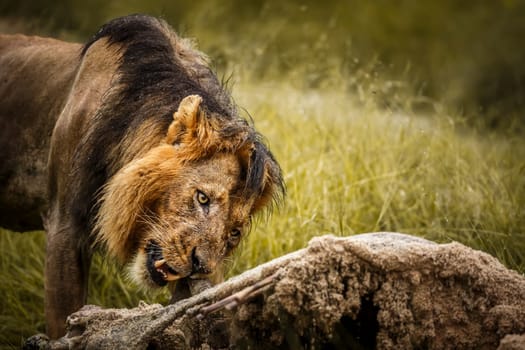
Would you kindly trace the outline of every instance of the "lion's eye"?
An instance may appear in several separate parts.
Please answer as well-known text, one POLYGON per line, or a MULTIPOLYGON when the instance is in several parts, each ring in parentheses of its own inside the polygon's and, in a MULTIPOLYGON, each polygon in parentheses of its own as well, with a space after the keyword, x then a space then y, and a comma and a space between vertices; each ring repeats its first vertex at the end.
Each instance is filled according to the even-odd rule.
POLYGON ((202 192, 198 190, 196 194, 197 200, 201 205, 205 205, 209 204, 210 200, 208 196, 202 192))
POLYGON ((241 231, 240 229, 236 228, 234 228, 230 233, 230 235, 228 239, 228 245, 232 248, 238 245, 240 241, 242 232, 241 231))

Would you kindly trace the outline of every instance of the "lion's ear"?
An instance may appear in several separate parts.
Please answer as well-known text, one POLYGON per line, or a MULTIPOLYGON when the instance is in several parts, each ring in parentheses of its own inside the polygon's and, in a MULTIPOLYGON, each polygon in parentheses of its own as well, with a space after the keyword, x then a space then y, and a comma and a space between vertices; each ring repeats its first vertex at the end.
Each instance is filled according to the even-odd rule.
POLYGON ((284 195, 284 188, 281 182, 280 175, 276 174, 279 170, 275 169, 275 165, 266 162, 264 172, 264 178, 261 190, 259 196, 255 202, 252 209, 253 213, 257 212, 266 207, 273 201, 278 202, 280 198, 284 195))
POLYGON ((247 175, 246 182, 246 188, 251 190, 256 199, 252 208, 252 214, 268 206, 273 201, 278 202, 280 198, 284 195, 284 186, 280 169, 278 165, 271 154, 264 145, 257 141, 245 143, 238 151, 239 161, 247 175))
POLYGON ((174 121, 170 125, 165 140, 166 143, 173 144, 177 144, 187 142, 193 137, 195 137, 199 127, 202 112, 200 106, 202 101, 202 97, 198 95, 189 95, 180 102, 178 109, 173 116, 174 121))

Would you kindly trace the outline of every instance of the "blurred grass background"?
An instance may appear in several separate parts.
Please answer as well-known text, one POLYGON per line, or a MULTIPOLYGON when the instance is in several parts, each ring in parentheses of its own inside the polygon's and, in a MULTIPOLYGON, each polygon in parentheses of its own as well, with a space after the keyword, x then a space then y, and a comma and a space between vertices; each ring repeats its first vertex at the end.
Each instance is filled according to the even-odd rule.
MULTIPOLYGON (((196 38, 200 48, 210 56, 217 75, 233 82, 231 91, 238 104, 249 112, 283 167, 288 190, 287 202, 267 223, 263 216, 231 261, 230 276, 303 246, 311 237, 323 234, 347 235, 382 230, 406 232, 442 242, 455 240, 492 254, 510 268, 525 273, 525 54, 525 2, 520 0, 470 1, 321 1, 271 1, 267 0, 139 1, 98 0, 81 2, 70 0, 0 2, 0 31, 50 35, 69 40, 86 41, 102 24, 113 17, 138 12, 162 16, 181 34, 196 38)), ((0 346, 19 347, 24 337, 43 331, 43 269, 45 236, 41 231, 21 234, 0 230, 0 346)), ((132 307, 141 300, 165 302, 168 296, 141 291, 127 282, 120 268, 97 256, 91 275, 89 302, 110 307, 132 307)))

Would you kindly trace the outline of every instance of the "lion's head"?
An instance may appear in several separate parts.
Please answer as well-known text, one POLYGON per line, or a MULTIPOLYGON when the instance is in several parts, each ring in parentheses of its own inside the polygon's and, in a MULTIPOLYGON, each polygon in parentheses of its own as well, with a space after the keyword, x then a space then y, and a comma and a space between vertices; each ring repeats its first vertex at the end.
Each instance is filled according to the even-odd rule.
POLYGON ((207 111, 201 106, 202 98, 195 94, 183 99, 161 143, 139 158, 127 164, 111 178, 102 192, 96 226, 98 234, 97 241, 103 243, 109 252, 121 261, 130 265, 132 278, 140 284, 148 286, 162 286, 182 278, 201 278, 213 274, 221 263, 239 243, 249 228, 252 216, 261 209, 269 205, 284 192, 280 170, 272 155, 260 141, 259 136, 244 119, 224 119, 219 115, 207 111))

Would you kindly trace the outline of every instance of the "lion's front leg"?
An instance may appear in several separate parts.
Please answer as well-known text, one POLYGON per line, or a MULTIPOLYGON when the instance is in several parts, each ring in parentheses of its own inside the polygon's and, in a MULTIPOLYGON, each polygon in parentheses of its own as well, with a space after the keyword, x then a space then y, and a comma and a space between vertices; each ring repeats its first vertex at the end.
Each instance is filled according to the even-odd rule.
POLYGON ((65 334, 65 323, 67 316, 81 308, 87 302, 87 287, 91 254, 89 247, 80 245, 78 237, 75 240, 75 232, 70 227, 50 224, 47 228, 47 246, 45 270, 45 303, 46 329, 47 334, 53 339, 59 338, 65 334))

